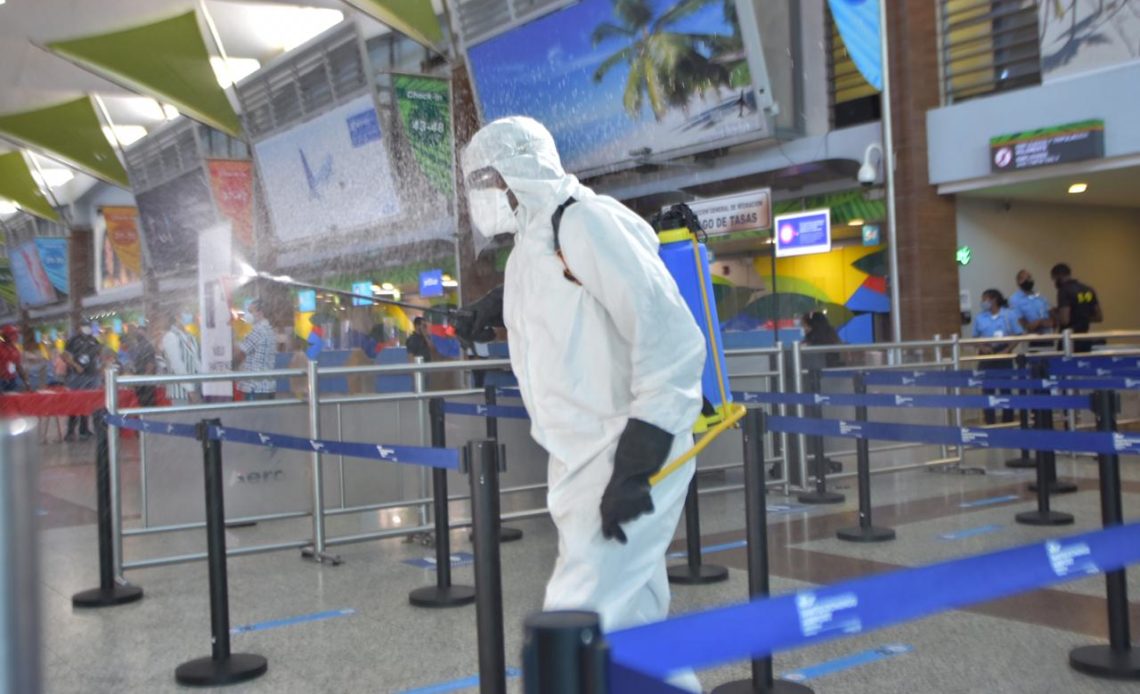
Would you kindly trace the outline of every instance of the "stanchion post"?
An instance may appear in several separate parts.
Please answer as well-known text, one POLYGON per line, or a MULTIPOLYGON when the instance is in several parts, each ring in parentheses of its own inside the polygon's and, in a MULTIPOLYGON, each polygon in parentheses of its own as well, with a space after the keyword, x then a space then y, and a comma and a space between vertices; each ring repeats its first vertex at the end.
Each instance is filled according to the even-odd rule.
POLYGON ((99 557, 99 587, 73 594, 72 601, 73 607, 84 608, 104 607, 134 602, 144 597, 141 587, 116 581, 114 559, 111 496, 110 461, 108 446, 108 426, 106 420, 107 411, 102 409, 92 413, 91 424, 95 428, 96 447, 95 462, 98 551, 99 557))
MULTIPOLYGON (((1048 464, 1050 451, 1036 450, 1036 475, 1037 483, 1032 489, 1036 490, 1038 506, 1036 510, 1016 514, 1016 522, 1023 524, 1041 526, 1068 525, 1074 523, 1074 517, 1070 514, 1051 510, 1048 477, 1048 464)), ((1038 409, 1035 414, 1036 428, 1040 430, 1052 430, 1052 411, 1047 409, 1038 409)), ((1041 372, 1038 365, 1035 369, 1034 378, 1041 372)))
POLYGON ((476 589, 476 612, 480 694, 506 694, 505 656, 500 547, 500 503, 499 474, 505 457, 497 441, 471 441, 465 449, 464 464, 470 478, 471 503, 474 547, 474 566, 476 589))
MULTIPOLYGON (((844 503, 846 495, 828 490, 826 481, 827 461, 824 450, 824 440, 822 436, 814 435, 809 438, 813 451, 813 461, 815 484, 815 490, 798 495, 797 499, 802 503, 817 505, 844 503)), ((822 384, 821 375, 819 369, 813 369, 809 374, 808 382, 812 393, 817 395, 822 392, 822 384)), ((819 404, 808 407, 811 417, 822 418, 822 408, 819 404)))
POLYGON ((524 628, 523 666, 524 694, 608 694, 607 667, 609 651, 601 631, 599 618, 596 613, 579 611, 558 611, 534 614, 526 620, 524 628))
POLYGON ((723 566, 703 563, 699 511, 699 487, 696 473, 694 474, 689 484, 685 505, 686 541, 686 563, 669 567, 667 571, 669 583, 683 585, 701 585, 722 582, 728 579, 728 569, 723 566))
MULTIPOLYGON (((895 540, 896 534, 892 528, 874 526, 872 522, 872 512, 869 440, 860 436, 856 441, 859 518, 859 526, 837 530, 837 535, 840 540, 865 543, 895 540)), ((865 396, 867 392, 865 374, 857 373, 854 377, 854 391, 857 396, 865 396)), ((855 408, 857 421, 864 422, 868 421, 867 405, 861 404, 855 408)))
MULTIPOLYGON (((1049 494, 1063 494, 1077 492, 1078 486, 1070 482, 1059 480, 1057 476, 1056 451, 1046 451, 1044 461, 1044 476, 1049 494)), ((1034 379, 1044 380, 1049 378, 1049 372, 1048 365, 1044 362, 1039 362, 1034 365, 1032 373, 1034 379)), ((1052 409, 1038 411, 1038 416, 1044 418, 1042 429, 1052 431, 1054 427, 1054 414, 1052 409)), ((1028 489, 1032 492, 1037 492, 1037 481, 1028 484, 1028 489)), ((1049 394, 1048 389, 1039 391, 1043 394, 1049 394)))
MULTIPOLYGON (((793 483, 797 484, 803 489, 807 490, 809 477, 807 469, 807 460, 806 453, 807 439, 804 434, 796 434, 796 465, 797 479, 793 479, 793 483)), ((805 392, 803 376, 802 341, 794 341, 792 345, 792 382, 794 393, 801 394, 805 392)), ((796 404, 795 413, 797 417, 804 419, 806 410, 802 404, 796 404)), ((791 477, 791 465, 789 460, 787 474, 791 477)), ((779 333, 777 324, 776 332, 779 333)))
MULTIPOLYGON (((767 518, 763 444, 764 414, 761 410, 749 409, 742 422, 744 462, 748 581, 750 599, 763 598, 769 595, 769 569, 767 539, 767 518)), ((774 678, 771 655, 751 662, 752 675, 750 679, 730 682, 712 689, 713 694, 812 694, 813 690, 800 684, 774 678)))
MULTIPOLYGON (((791 458, 787 432, 780 432, 779 436, 780 448, 779 454, 782 459, 782 476, 784 480, 783 491, 785 496, 790 495, 791 489, 791 458)), ((774 391, 780 393, 786 392, 786 356, 783 343, 778 341, 774 344, 776 349, 775 360, 775 368, 777 385, 774 391)), ((788 416, 787 404, 782 403, 774 410, 782 416, 788 416)))
MULTIPOLYGON (((500 526, 500 541, 506 543, 521 540, 524 534, 522 530, 512 527, 500 526)), ((489 440, 499 441, 498 430, 498 418, 493 416, 488 416, 485 418, 486 424, 486 434, 489 440)), ((486 385, 484 388, 485 403, 489 406, 493 406, 497 405, 497 387, 493 385, 486 385)))
MULTIPOLYGON (((1035 463, 1031 458, 1028 449, 1021 449, 1019 457, 1009 459, 1005 462, 1005 466, 1011 468, 1030 468, 1035 467, 1035 463)), ((1029 410, 1025 408, 1021 408, 1019 412, 1020 426, 1021 430, 1028 430, 1030 427, 1030 419, 1029 410)), ((1026 354, 1017 354, 1015 361, 1016 367, 1020 370, 1024 371, 1027 367, 1028 362, 1026 354)), ((1030 390, 1022 388, 1021 395, 1030 395, 1030 390)))
MULTIPOLYGON (((470 586, 455 586, 451 582, 450 545, 450 531, 447 470, 435 467, 432 472, 433 501, 436 560, 436 585, 413 590, 409 596, 409 601, 413 606, 431 608, 455 607, 474 603, 476 590, 470 586)), ((446 448, 445 419, 442 399, 432 398, 429 402, 429 417, 432 448, 446 448)))
MULTIPOLYGON (((311 452, 312 516, 312 524, 313 540, 312 545, 302 549, 302 556, 318 563, 328 563, 335 566, 341 563, 340 557, 325 553, 325 527, 323 469, 322 455, 318 449, 311 452)), ((318 364, 316 360, 308 360, 306 374, 307 380, 309 427, 310 438, 314 441, 320 439, 321 433, 318 364)))
MULTIPOLYGON (((1107 599, 1109 644, 1079 647, 1070 652, 1070 665, 1077 671, 1097 677, 1117 679, 1140 679, 1140 651, 1132 648, 1130 633, 1130 611, 1127 593, 1127 580, 1125 568, 1105 573, 1107 599)), ((1111 454, 1098 454, 1101 506, 1103 527, 1108 528, 1123 525, 1122 497, 1119 464, 1119 456, 1111 454)), ((1092 406, 1096 415, 1097 431, 1105 433, 1114 433, 1117 429, 1117 417, 1120 407, 1119 395, 1113 391, 1097 391, 1092 396, 1092 406)))
POLYGON ((0 641, 0 690, 7 693, 38 694, 42 691, 41 593, 40 538, 37 528, 36 508, 40 500, 38 480, 40 461, 40 448, 34 419, 14 417, 0 421, 0 556, 5 557, 0 574, 4 589, 0 594, 0 626, 3 630, 3 637, 0 641))
POLYGON ((232 684, 257 678, 267 671, 267 660, 260 655, 241 653, 231 654, 225 535, 225 520, 221 442, 210 436, 210 428, 222 426, 219 419, 201 420, 198 429, 198 437, 202 444, 205 486, 206 520, 212 651, 210 656, 187 661, 176 668, 175 678, 178 683, 190 686, 215 686, 232 684))
MULTIPOLYGON (((122 527, 121 483, 119 449, 119 431, 117 427, 112 427, 107 430, 107 453, 109 464, 110 503, 112 548, 112 557, 115 579, 123 582, 122 527)), ((104 383, 105 393, 105 407, 111 415, 118 415, 118 405, 117 366, 110 366, 105 371, 104 383)))

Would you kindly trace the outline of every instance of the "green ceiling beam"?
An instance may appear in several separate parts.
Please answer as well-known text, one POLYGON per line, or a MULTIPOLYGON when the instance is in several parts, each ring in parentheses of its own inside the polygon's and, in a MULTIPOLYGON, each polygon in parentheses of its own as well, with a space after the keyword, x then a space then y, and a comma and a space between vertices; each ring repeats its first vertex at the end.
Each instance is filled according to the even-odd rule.
POLYGON ((69 40, 47 43, 48 50, 133 91, 172 105, 187 116, 235 137, 241 137, 241 126, 239 118, 218 82, 210 62, 210 54, 204 41, 196 12, 191 11, 169 19, 120 31, 69 40))
POLYGON ((57 212, 46 198, 42 190, 33 177, 22 152, 16 151, 0 155, 0 198, 4 198, 16 204, 24 211, 54 222, 61 222, 57 212))
POLYGON ((436 48, 443 38, 439 21, 433 9, 431 0, 344 0, 350 5, 421 44, 431 48, 436 48))

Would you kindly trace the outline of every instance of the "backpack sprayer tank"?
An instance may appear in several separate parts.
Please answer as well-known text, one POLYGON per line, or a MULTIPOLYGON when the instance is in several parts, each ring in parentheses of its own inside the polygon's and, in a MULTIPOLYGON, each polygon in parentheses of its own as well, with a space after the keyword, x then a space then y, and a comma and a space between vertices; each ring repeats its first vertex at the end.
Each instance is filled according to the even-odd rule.
POLYGON ((659 255, 676 282, 687 305, 705 337, 707 356, 702 377, 703 405, 701 415, 694 427, 694 433, 701 433, 728 417, 732 402, 723 342, 706 247, 697 236, 703 233, 699 220, 687 205, 680 203, 653 217, 651 223, 659 236, 660 244, 659 255))

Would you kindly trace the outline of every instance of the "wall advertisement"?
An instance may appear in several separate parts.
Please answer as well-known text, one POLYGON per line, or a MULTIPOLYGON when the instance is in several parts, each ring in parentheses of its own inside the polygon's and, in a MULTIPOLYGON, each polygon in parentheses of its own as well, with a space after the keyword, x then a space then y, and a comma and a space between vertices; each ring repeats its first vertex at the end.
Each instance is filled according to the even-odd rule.
POLYGON ((28 241, 14 248, 9 254, 10 267, 20 304, 27 307, 41 306, 56 302, 58 298, 54 287, 41 261, 37 246, 34 241, 28 241))
POLYGON ((149 266, 159 275, 174 274, 197 263, 198 236, 201 231, 214 225, 218 217, 205 172, 200 168, 195 168, 170 181, 135 195, 140 217, 142 237, 146 249, 149 266))
MULTIPOLYGON (((233 339, 229 298, 229 284, 232 274, 231 230, 228 224, 221 222, 204 230, 198 235, 200 323, 200 353, 204 372, 212 373, 233 371, 233 339)), ((230 396, 233 392, 232 381, 202 383, 203 396, 230 396)))
POLYGON ((405 75, 394 75, 393 80, 397 105, 404 131, 411 147, 414 158, 424 175, 440 194, 450 199, 453 188, 453 150, 450 115, 450 86, 447 80, 435 78, 405 75))
POLYGON ((40 237, 35 240, 41 263, 51 283, 59 295, 66 295, 70 293, 69 260, 69 239, 65 237, 40 237))
POLYGON ((95 228, 95 238, 96 248, 100 250, 96 255, 96 288, 99 292, 132 284, 141 281, 142 250, 139 229, 139 220, 138 209, 134 207, 119 206, 113 207, 103 207, 96 217, 95 228))
POLYGON ((370 96, 364 95, 293 128, 256 143, 254 149, 277 239, 287 243, 345 234, 364 229, 400 214, 400 204, 378 115, 370 96))
POLYGON ((233 242, 240 250, 249 251, 254 247, 253 196, 253 171, 252 160, 238 160, 211 159, 207 163, 211 187, 218 210, 231 224, 233 242))

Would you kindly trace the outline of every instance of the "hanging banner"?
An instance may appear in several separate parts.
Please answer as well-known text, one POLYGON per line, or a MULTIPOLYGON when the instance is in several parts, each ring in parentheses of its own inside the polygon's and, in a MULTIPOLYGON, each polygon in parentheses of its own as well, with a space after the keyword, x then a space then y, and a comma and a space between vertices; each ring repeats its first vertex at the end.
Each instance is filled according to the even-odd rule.
MULTIPOLYGON (((200 342, 203 371, 207 373, 228 372, 233 371, 233 339, 229 295, 232 266, 231 232, 228 224, 222 222, 203 230, 197 237, 199 264, 200 342)), ((202 383, 203 396, 231 396, 233 391, 232 381, 202 383)))
POLYGON ((199 232, 217 223, 217 214, 204 170, 197 168, 150 190, 136 194, 143 242, 146 248, 149 267, 159 274, 172 274, 191 266, 197 261, 199 232))
POLYGON ((440 43, 443 39, 442 31, 432 3, 413 0, 347 0, 348 4, 419 43, 430 48, 440 43))
POLYGON ((882 91, 882 57, 880 27, 880 3, 887 0, 828 0, 830 10, 848 53, 864 78, 877 90, 882 91))
POLYGON ((141 244, 138 226, 138 210, 134 207, 120 206, 102 207, 100 213, 96 218, 95 231, 95 241, 98 251, 96 259, 96 288, 99 292, 120 287, 141 281, 141 244))
POLYGON ((447 80, 434 78, 403 75, 394 75, 393 81, 398 109, 403 127, 417 163, 425 176, 439 192, 449 199, 452 194, 453 152, 450 119, 449 84, 447 80))
POLYGON ((231 224, 233 242, 239 250, 247 252, 253 250, 253 177, 252 162, 248 160, 233 160, 211 159, 207 163, 211 187, 218 210, 231 224))
POLYGON ((51 283, 59 294, 66 295, 70 293, 69 276, 69 240, 64 237, 42 237, 35 240, 41 263, 51 283))
MULTIPOLYGON (((330 237, 366 229, 401 212, 379 118, 370 95, 363 95, 315 118, 254 145, 260 178, 263 182, 276 237, 285 243, 317 238, 329 243, 330 237)), ((391 229, 393 245, 402 241, 398 229, 391 229)))
POLYGON ((36 110, 0 116, 0 131, 12 139, 35 149, 41 149, 76 168, 103 181, 128 189, 130 185, 127 173, 103 131, 103 125, 90 98, 86 96, 72 101, 36 110))
POLYGON ((10 266, 20 303, 27 307, 41 306, 56 302, 58 298, 54 288, 40 260, 38 249, 34 241, 30 241, 16 247, 9 255, 10 266))
POLYGON ((60 218, 33 177, 22 152, 15 151, 0 155, 0 198, 8 199, 25 211, 50 221, 60 222, 60 218))

